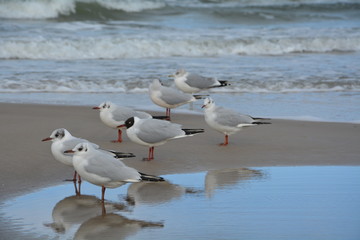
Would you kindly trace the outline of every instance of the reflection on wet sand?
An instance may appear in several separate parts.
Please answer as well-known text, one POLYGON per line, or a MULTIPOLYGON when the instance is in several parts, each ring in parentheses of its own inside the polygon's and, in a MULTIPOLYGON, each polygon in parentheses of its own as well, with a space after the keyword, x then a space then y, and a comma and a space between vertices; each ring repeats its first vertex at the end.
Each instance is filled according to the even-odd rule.
POLYGON ((191 193, 195 193, 200 192, 190 188, 186 188, 182 186, 165 181, 166 182, 155 182, 157 183, 149 182, 143 182, 135 183, 131 184, 128 188, 127 195, 127 201, 131 204, 143 203, 146 204, 161 204, 167 202, 169 202, 173 200, 178 199, 184 194, 191 193))
POLYGON ((166 182, 157 183, 145 182, 140 182, 138 183, 134 183, 129 186, 127 194, 127 200, 135 204, 138 203, 153 204, 157 204, 167 202, 176 199, 180 198, 186 191, 184 187, 166 182))
POLYGON ((228 169, 216 170, 208 171, 205 177, 205 190, 207 197, 211 198, 217 189, 223 189, 237 184, 240 182, 245 182, 254 179, 259 179, 265 177, 261 170, 255 170, 247 168, 240 168, 238 169, 228 169))
POLYGON ((73 225, 80 224, 89 219, 104 213, 104 208, 108 212, 112 212, 126 209, 126 206, 119 204, 108 203, 102 204, 101 203, 100 199, 94 196, 84 195, 73 195, 65 198, 57 203, 54 207, 52 212, 52 216, 53 222, 51 223, 44 224, 45 226, 50 227, 57 233, 64 233, 68 231, 73 225))
POLYGON ((88 220, 81 225, 77 231, 75 235, 74 239, 79 240, 88 240, 92 239, 96 240, 101 239, 103 240, 108 239, 124 239, 129 236, 133 235, 139 231, 143 228, 159 228, 164 226, 162 223, 150 222, 138 220, 132 220, 125 217, 117 214, 112 213, 110 214, 97 216, 88 220))

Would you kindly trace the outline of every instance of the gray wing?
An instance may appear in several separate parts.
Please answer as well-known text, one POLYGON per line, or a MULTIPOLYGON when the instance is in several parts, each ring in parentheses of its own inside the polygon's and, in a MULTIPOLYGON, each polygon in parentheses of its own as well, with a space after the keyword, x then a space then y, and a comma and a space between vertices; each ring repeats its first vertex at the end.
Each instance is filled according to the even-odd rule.
POLYGON ((145 142, 150 143, 155 143, 159 142, 179 136, 184 135, 184 133, 182 129, 181 130, 181 125, 172 123, 168 121, 162 120, 152 119, 148 119, 140 124, 138 134, 137 133, 138 138, 145 142))
POLYGON ((214 78, 204 77, 200 75, 196 74, 193 74, 189 73, 185 82, 189 85, 193 87, 200 88, 200 89, 209 88, 218 85, 218 81, 214 78))
POLYGON ((89 159, 89 165, 85 166, 85 170, 91 173, 107 178, 112 181, 124 181, 130 179, 137 180, 141 180, 140 175, 135 169, 127 167, 122 161, 114 159, 111 155, 103 154, 100 152, 96 152, 96 154, 89 159))
POLYGON ((145 112, 139 111, 134 111, 134 115, 130 117, 132 117, 135 116, 141 119, 146 119, 151 118, 153 117, 149 114, 145 112))
POLYGON ((125 121, 129 118, 135 116, 135 111, 129 108, 125 107, 118 107, 112 112, 113 118, 117 121, 125 121))
POLYGON ((230 126, 235 127, 240 124, 250 124, 254 122, 253 118, 247 115, 242 114, 222 107, 216 107, 215 111, 216 117, 215 121, 222 125, 230 126))
POLYGON ((170 105, 175 105, 183 103, 186 103, 192 100, 193 96, 190 94, 186 94, 169 87, 163 87, 159 90, 161 91, 161 95, 160 98, 165 102, 170 105))

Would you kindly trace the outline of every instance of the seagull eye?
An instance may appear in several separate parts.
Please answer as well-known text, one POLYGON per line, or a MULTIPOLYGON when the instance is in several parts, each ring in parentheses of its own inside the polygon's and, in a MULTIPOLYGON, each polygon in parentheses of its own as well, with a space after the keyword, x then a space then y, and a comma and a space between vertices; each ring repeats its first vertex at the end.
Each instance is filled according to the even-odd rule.
POLYGON ((55 135, 56 138, 60 136, 59 135, 58 133, 56 134, 55 135))
POLYGON ((83 147, 78 148, 79 151, 82 151, 83 149, 83 147))

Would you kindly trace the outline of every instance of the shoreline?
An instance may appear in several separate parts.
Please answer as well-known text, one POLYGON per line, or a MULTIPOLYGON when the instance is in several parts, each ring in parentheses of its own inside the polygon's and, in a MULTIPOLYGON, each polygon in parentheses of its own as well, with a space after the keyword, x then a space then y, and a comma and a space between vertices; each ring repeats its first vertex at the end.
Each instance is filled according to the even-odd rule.
MULTIPOLYGON (((134 153, 137 157, 124 160, 127 165, 150 174, 161 175, 180 173, 198 172, 219 169, 247 167, 296 166, 360 166, 360 150, 358 146, 360 139, 360 124, 344 123, 317 122, 273 119, 271 125, 256 126, 242 130, 229 137, 230 144, 226 147, 221 147, 216 144, 223 142, 223 135, 209 128, 205 122, 202 115, 177 114, 175 109, 172 113, 172 121, 183 125, 188 128, 204 128, 206 132, 189 138, 172 140, 161 146, 155 148, 155 159, 149 163, 140 160, 147 155, 148 148, 130 142, 125 133, 123 144, 113 143, 109 141, 116 138, 116 131, 104 125, 99 118, 99 112, 84 106, 65 106, 53 105, 0 103, 2 111, 1 128, 2 137, 0 144, 3 155, 0 173, 2 180, 0 192, 1 201, 36 189, 61 183, 65 179, 72 176, 72 169, 56 161, 50 153, 50 143, 40 142, 43 138, 48 137, 54 129, 62 127, 66 128, 75 136, 87 139, 98 144, 104 148, 134 153)), ((149 112, 155 115, 164 114, 159 112, 149 112)))

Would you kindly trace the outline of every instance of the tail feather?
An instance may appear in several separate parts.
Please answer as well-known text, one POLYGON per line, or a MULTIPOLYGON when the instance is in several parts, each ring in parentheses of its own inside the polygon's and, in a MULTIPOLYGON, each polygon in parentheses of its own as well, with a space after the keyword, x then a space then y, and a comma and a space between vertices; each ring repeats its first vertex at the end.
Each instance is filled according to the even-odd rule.
POLYGON ((199 133, 203 133, 204 131, 204 129, 182 129, 185 133, 187 135, 193 135, 199 133))
POLYGON ((141 180, 145 181, 158 182, 165 181, 165 179, 164 178, 152 175, 146 174, 139 172, 141 176, 141 180))

